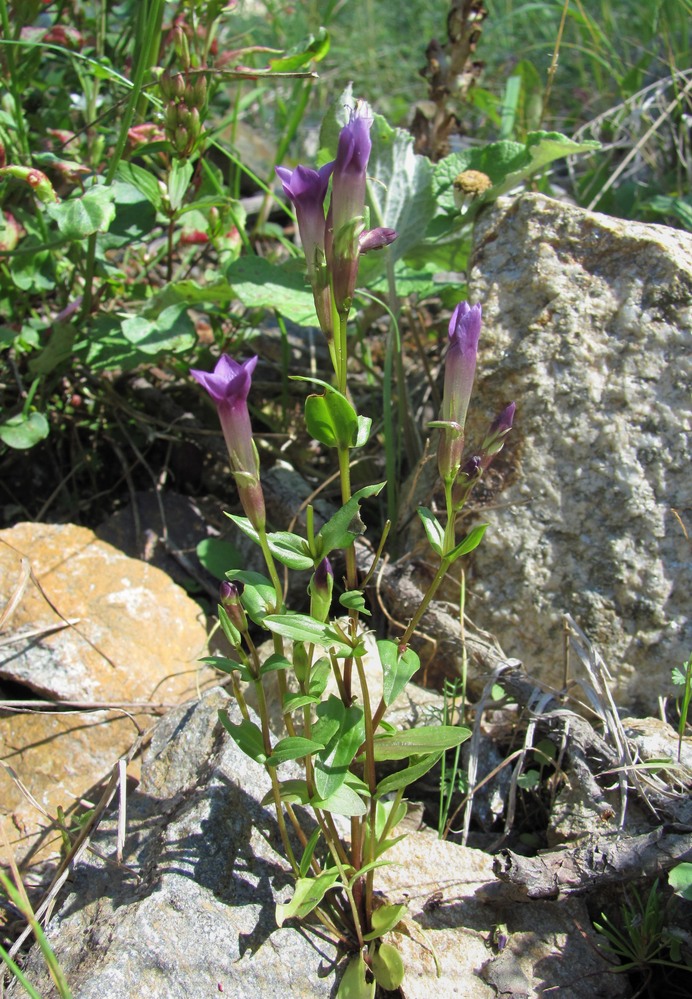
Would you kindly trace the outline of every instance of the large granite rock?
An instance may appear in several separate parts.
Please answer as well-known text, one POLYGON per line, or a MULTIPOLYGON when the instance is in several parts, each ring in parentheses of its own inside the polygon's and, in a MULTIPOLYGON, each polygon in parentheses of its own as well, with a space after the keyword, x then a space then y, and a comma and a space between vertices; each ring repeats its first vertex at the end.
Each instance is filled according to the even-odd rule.
POLYGON ((690 459, 692 360, 692 236, 663 226, 627 222, 588 212, 533 193, 501 200, 477 220, 470 272, 470 299, 484 304, 476 397, 483 421, 512 398, 517 402, 516 425, 506 454, 497 466, 499 487, 483 517, 492 524, 473 559, 467 611, 475 623, 496 635, 506 653, 523 659, 532 673, 561 684, 563 649, 561 615, 568 611, 602 653, 613 672, 618 702, 654 708, 658 695, 669 687, 672 668, 683 662, 690 653, 689 595, 692 589, 692 558, 687 533, 692 529, 692 481, 690 459))
MULTIPOLYGON (((235 722, 241 715, 222 689, 208 691, 198 704, 179 707, 159 723, 142 766, 142 782, 128 801, 128 833, 122 866, 115 864, 115 820, 102 824, 96 842, 101 857, 89 856, 78 868, 69 896, 47 931, 76 999, 146 996, 150 999, 202 999, 220 993, 233 999, 334 997, 344 960, 318 927, 274 923, 275 903, 292 895, 292 879, 280 852, 274 813, 259 804, 269 785, 265 770, 240 753, 216 720, 219 707, 226 707, 235 722)), ((406 960, 406 999, 427 999, 431 994, 469 999, 492 999, 511 985, 514 994, 539 995, 544 988, 559 988, 562 999, 604 999, 626 994, 624 977, 604 974, 608 966, 596 949, 584 902, 574 899, 518 905, 511 897, 497 896, 490 855, 437 840, 430 832, 413 832, 386 855, 394 864, 378 871, 378 885, 392 900, 408 902, 411 915, 405 932, 391 934, 406 960), (492 949, 498 924, 506 928, 506 947, 492 949), (437 977, 433 948, 438 956, 441 978, 437 977)), ((27 972, 41 995, 50 999, 56 994, 37 954, 32 954, 27 972)), ((25 994, 16 984, 12 997, 25 994)))

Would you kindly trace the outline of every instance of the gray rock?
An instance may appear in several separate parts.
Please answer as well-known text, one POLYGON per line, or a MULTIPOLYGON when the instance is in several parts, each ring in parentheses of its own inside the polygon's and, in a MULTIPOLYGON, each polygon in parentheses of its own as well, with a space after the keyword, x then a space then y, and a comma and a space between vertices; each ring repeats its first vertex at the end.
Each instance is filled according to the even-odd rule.
POLYGON ((468 607, 472 620, 496 635, 505 652, 529 662, 532 673, 559 684, 562 658, 561 613, 569 612, 603 654, 617 680, 619 702, 654 707, 659 694, 669 687, 671 671, 690 654, 689 593, 692 586, 692 560, 682 524, 691 525, 692 481, 690 474, 692 282, 692 236, 663 226, 627 222, 578 209, 533 193, 502 200, 477 219, 469 282, 470 300, 483 303, 483 329, 477 377, 477 436, 483 433, 483 423, 512 398, 518 407, 511 443, 493 468, 491 508, 480 513, 492 524, 474 557, 468 607))
MULTIPOLYGON (((114 863, 115 822, 102 824, 95 844, 107 862, 91 857, 78 867, 69 895, 47 932, 75 999, 205 999, 213 995, 291 999, 334 996, 339 973, 335 968, 339 955, 336 946, 313 927, 275 926, 275 903, 292 895, 292 878, 280 855, 276 822, 260 801, 267 787, 266 772, 239 752, 216 720, 220 706, 237 715, 226 693, 216 687, 197 704, 179 707, 158 724, 142 768, 142 783, 129 800, 124 866, 114 863)), ((489 854, 438 840, 430 831, 413 833, 396 843, 387 855, 392 864, 379 870, 376 888, 392 901, 407 901, 410 915, 389 938, 402 952, 407 970, 403 988, 407 999, 424 999, 431 995, 494 999, 498 979, 528 982, 533 996, 546 987, 558 988, 563 999, 588 999, 626 995, 623 976, 600 982, 608 966, 596 949, 584 902, 574 899, 517 904, 495 879, 489 854), (503 927, 513 966, 492 968, 497 926, 503 927)), ((36 953, 31 956, 26 973, 43 997, 50 999, 57 995, 36 953)), ((15 982, 12 997, 26 994, 15 982)))

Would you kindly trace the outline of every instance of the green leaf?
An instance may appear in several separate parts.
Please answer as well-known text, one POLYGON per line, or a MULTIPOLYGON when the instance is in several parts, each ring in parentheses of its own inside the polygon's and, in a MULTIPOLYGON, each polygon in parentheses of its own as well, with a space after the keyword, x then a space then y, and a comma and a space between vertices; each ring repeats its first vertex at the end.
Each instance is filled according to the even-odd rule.
MULTIPOLYGON (((309 795, 306 781, 302 779, 291 779, 279 783, 279 789, 281 800, 293 804, 307 804, 309 800, 309 795)), ((274 803, 274 795, 272 789, 261 799, 261 805, 265 807, 274 803)))
POLYGON ((246 719, 237 724, 232 723, 225 708, 218 711, 219 720, 241 751, 258 763, 263 764, 267 759, 261 730, 256 724, 246 719))
POLYGON ((299 868, 299 873, 301 877, 305 878, 309 870, 313 855, 318 841, 322 831, 320 827, 316 826, 307 843, 300 861, 299 868))
POLYGON ((241 597, 241 603, 247 614, 256 625, 262 626, 266 615, 273 612, 276 599, 276 595, 274 587, 268 579, 259 573, 242 570, 232 570, 227 574, 228 580, 243 582, 244 588, 241 597))
POLYGON ((307 430, 313 438, 328 447, 335 448, 350 448, 355 444, 358 434, 358 418, 355 410, 345 397, 334 389, 330 389, 322 395, 310 394, 305 401, 305 418, 307 430))
POLYGON ((247 308, 261 308, 279 313, 299 325, 314 326, 318 325, 312 292, 306 288, 305 277, 302 271, 297 271, 290 267, 273 264, 263 257, 247 255, 236 260, 227 268, 225 276, 233 289, 234 294, 247 308))
POLYGON ((374 999, 377 982, 373 980, 370 984, 366 980, 366 967, 362 952, 350 959, 338 988, 336 999, 374 999))
POLYGON ((310 570, 314 568, 314 559, 307 553, 307 543, 299 536, 289 532, 273 532, 267 535, 267 542, 272 553, 279 562, 294 570, 310 570))
POLYGON ((457 746, 470 737, 470 730, 459 726, 446 726, 424 726, 402 732, 375 737, 373 747, 375 761, 398 760, 425 754, 440 753, 457 746))
POLYGON ((38 356, 31 359, 28 365, 30 372, 34 375, 43 375, 52 373, 72 355, 74 342, 76 337, 76 329, 72 324, 59 323, 54 326, 47 345, 38 356))
POLYGON ((22 253, 13 254, 10 258, 9 266, 12 279, 18 289, 34 294, 52 290, 55 286, 55 256, 46 250, 38 250, 34 253, 29 252, 33 245, 39 245, 38 241, 34 235, 28 235, 21 243, 22 253))
POLYGON ((32 447, 48 436, 49 430, 49 423, 43 414, 36 412, 27 415, 20 413, 10 418, 0 425, 0 440, 8 446, 18 450, 25 450, 32 447))
POLYGON ((675 893, 685 899, 692 901, 692 863, 684 862, 677 865, 670 870, 668 876, 668 881, 675 893))
POLYGON ((55 221, 62 236, 71 241, 84 239, 93 234, 106 232, 115 217, 116 209, 114 203, 115 193, 110 186, 98 186, 89 189, 84 195, 46 206, 46 213, 55 221))
POLYGON ((358 590, 344 592, 339 598, 339 602, 344 608, 357 611, 361 614, 371 616, 371 612, 367 608, 363 592, 364 591, 358 590))
POLYGON ((317 721, 313 727, 314 736, 323 740, 324 746, 314 761, 314 776, 316 791, 321 799, 329 799, 341 788, 347 776, 348 768, 364 738, 363 708, 353 705, 347 709, 339 697, 331 695, 316 708, 317 721))
POLYGON ((441 758, 441 753, 438 752, 416 758, 416 762, 405 768, 384 778, 377 784, 375 796, 379 798, 389 793, 406 787, 429 771, 441 758))
POLYGON ((288 693, 283 699, 283 713, 291 713, 305 706, 317 703, 319 703, 319 698, 313 696, 296 693, 288 693))
POLYGON ((313 740, 295 736, 284 738, 275 744, 269 757, 264 761, 267 766, 274 767, 291 760, 301 759, 315 753, 324 748, 322 744, 313 740))
POLYGON ((372 916, 372 931, 362 938, 366 941, 374 940, 384 935, 395 927, 404 917, 407 911, 407 904, 385 904, 374 910, 372 916))
POLYGON ((229 675, 236 671, 244 681, 251 682, 253 678, 251 672, 246 666, 226 657, 216 656, 210 656, 206 657, 202 657, 199 661, 210 665, 229 675))
POLYGON ((225 580, 227 571, 241 566, 244 561, 244 557, 232 542, 220 538, 212 537, 203 539, 196 545, 196 554, 202 566, 219 581, 225 580))
POLYGON ((383 670, 383 699, 387 706, 393 703, 404 689, 411 678, 420 667, 420 661, 415 651, 408 647, 401 655, 398 646, 395 642, 388 640, 380 640, 376 643, 383 670))
MULTIPOLYGON (((125 246, 132 246, 142 241, 155 227, 157 220, 156 209, 150 200, 137 186, 123 180, 116 180, 112 187, 115 198, 115 217, 106 233, 99 236, 98 241, 99 249, 103 252, 125 246)), ((122 166, 131 166, 129 163, 122 166)))
POLYGON ((359 794, 344 782, 336 791, 327 798, 314 797, 310 801, 311 806, 333 814, 351 817, 367 814, 368 806, 359 794))
POLYGON ((481 524, 476 527, 458 544, 451 551, 446 558, 452 562, 474 550, 481 542, 487 528, 489 524, 481 524))
POLYGON ((405 971, 402 958, 399 952, 393 945, 382 943, 371 956, 371 969, 379 986, 385 990, 392 991, 398 989, 404 978, 405 971))
POLYGON ((333 549, 350 547, 354 540, 363 533, 365 529, 359 516, 360 502, 364 499, 374 495, 378 495, 386 483, 380 483, 364 487, 357 491, 346 504, 323 525, 316 537, 317 550, 320 558, 327 557, 333 549))
POLYGON ((435 516, 430 509, 420 506, 417 510, 419 516, 431 547, 436 554, 442 557, 444 542, 444 530, 435 516))
POLYGON ((294 641, 302 641, 310 643, 318 643, 327 646, 332 644, 331 638, 333 637, 328 625, 315 619, 308 615, 291 612, 281 614, 274 614, 268 615, 264 618, 263 625, 274 633, 294 641))
POLYGON ((355 441, 352 446, 355 448, 359 448, 365 446, 369 439, 372 422, 371 418, 364 416, 357 416, 357 432, 355 441))
POLYGON ((310 35, 307 40, 303 42, 296 52, 292 50, 282 57, 269 60, 269 66, 273 72, 294 72, 313 62, 318 62, 325 58, 330 48, 330 37, 328 32, 324 27, 320 27, 316 36, 310 35))
POLYGON ((293 670, 293 663, 281 654, 274 653, 267 658, 260 668, 260 675, 264 675, 273 672, 284 670, 293 670))
POLYGON ((175 158, 172 162, 168 179, 168 196, 171 210, 176 213, 180 208, 188 190, 193 173, 193 164, 188 160, 182 160, 175 158))
POLYGON ((276 920, 277 924, 280 928, 286 920, 292 918, 304 919, 322 900, 325 894, 338 881, 339 871, 335 868, 324 870, 317 878, 299 878, 296 883, 293 897, 289 903, 276 905, 276 920))
POLYGON ((121 180, 133 187, 143 195, 157 211, 162 207, 162 195, 158 180, 155 175, 137 164, 120 161, 115 175, 121 180))
POLYGON ((330 660, 326 657, 320 657, 311 669, 308 689, 309 693, 317 698, 321 698, 326 688, 332 669, 330 660))
POLYGON ((154 355, 164 352, 178 353, 189 349, 197 343, 197 337, 195 327, 184 306, 176 305, 164 309, 154 320, 141 316, 133 316, 122 321, 122 331, 125 339, 147 355, 154 355))

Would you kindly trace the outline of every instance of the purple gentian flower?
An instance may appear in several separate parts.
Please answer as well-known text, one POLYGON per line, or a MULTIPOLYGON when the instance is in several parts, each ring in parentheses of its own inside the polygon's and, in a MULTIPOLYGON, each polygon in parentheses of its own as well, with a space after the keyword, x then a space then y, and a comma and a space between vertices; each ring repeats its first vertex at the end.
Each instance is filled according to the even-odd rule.
POLYGON ((282 167, 275 167, 276 173, 282 183, 284 192, 294 205, 301 240, 305 254, 308 274, 312 287, 316 310, 321 329, 327 336, 331 335, 331 314, 329 284, 325 268, 325 215, 324 204, 330 177, 334 167, 333 161, 316 170, 300 165, 293 170, 282 167))
POLYGON ((310 607, 311 616, 322 622, 327 619, 331 606, 334 578, 333 569, 329 559, 325 557, 317 566, 308 586, 308 592, 311 598, 310 607))
POLYGON ((266 522, 264 499, 260 484, 259 460, 254 442, 247 403, 247 399, 251 385, 251 377, 258 360, 256 356, 243 363, 238 363, 224 353, 219 359, 212 373, 191 369, 190 373, 208 392, 216 406, 229 455, 231 468, 238 488, 241 501, 246 514, 256 530, 263 530, 266 522))
POLYGON ((455 309, 449 322, 449 345, 445 366, 445 377, 441 421, 445 424, 438 451, 438 467, 443 481, 452 482, 459 471, 464 443, 464 427, 474 379, 482 313, 480 304, 471 307, 467 302, 461 302, 455 309))
POLYGON ((501 450, 504 444, 504 439, 512 428, 516 408, 516 404, 512 402, 505 407, 492 423, 484 440, 482 446, 482 450, 485 458, 494 456, 501 450))

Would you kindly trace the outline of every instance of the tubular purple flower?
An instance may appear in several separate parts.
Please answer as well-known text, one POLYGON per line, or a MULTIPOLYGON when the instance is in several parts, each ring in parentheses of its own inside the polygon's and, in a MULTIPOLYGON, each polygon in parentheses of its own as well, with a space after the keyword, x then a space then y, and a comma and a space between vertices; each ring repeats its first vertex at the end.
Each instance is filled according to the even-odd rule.
POLYGON ((309 279, 312 286, 316 310, 321 329, 327 336, 331 335, 331 312, 328 279, 325 268, 325 230, 326 226, 324 204, 331 174, 334 168, 334 162, 329 162, 318 170, 299 165, 292 171, 283 167, 275 167, 276 173, 281 181, 284 192, 294 205, 301 240, 305 254, 309 279))
POLYGON ((308 586, 308 592, 311 598, 310 611, 311 615, 320 621, 325 621, 330 611, 334 579, 333 569, 328 558, 324 558, 317 566, 308 586))
POLYGON ((442 432, 438 453, 438 466, 443 481, 453 481, 459 471, 464 444, 464 427, 474 380, 482 312, 480 303, 472 307, 462 301, 455 309, 449 322, 449 344, 445 366, 445 376, 441 420, 446 425, 442 432))
POLYGON ((247 401, 251 383, 251 377, 258 360, 256 356, 243 363, 238 363, 224 353, 219 359, 212 373, 191 369, 190 373, 208 392, 216 406, 229 455, 231 468, 235 478, 244 511, 256 530, 263 530, 266 524, 264 499, 260 483, 259 461, 253 439, 247 401))
POLYGON ((389 245, 397 238, 398 234, 394 229, 383 227, 376 228, 362 232, 359 238, 359 252, 362 254, 375 250, 381 249, 389 245))
POLYGON ((330 207, 328 215, 325 247, 329 267, 331 271, 334 300, 338 313, 343 314, 349 310, 356 282, 360 249, 359 240, 365 229, 366 170, 371 150, 370 129, 372 125, 372 119, 359 114, 357 108, 340 133, 333 176, 330 207))

